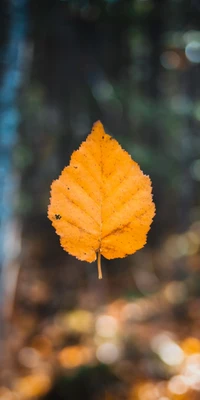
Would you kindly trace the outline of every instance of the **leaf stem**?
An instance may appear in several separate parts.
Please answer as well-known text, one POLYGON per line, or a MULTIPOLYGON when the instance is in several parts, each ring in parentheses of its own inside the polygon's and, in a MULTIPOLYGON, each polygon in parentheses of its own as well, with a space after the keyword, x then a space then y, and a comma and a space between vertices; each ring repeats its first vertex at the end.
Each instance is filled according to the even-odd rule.
POLYGON ((102 279, 102 275, 101 262, 101 254, 99 250, 98 255, 97 261, 98 269, 98 278, 101 279, 102 279))

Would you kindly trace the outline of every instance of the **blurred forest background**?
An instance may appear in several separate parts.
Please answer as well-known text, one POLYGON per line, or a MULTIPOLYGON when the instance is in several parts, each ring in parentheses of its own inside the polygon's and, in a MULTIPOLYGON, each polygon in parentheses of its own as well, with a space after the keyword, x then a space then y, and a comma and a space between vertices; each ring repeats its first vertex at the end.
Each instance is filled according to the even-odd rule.
POLYGON ((1 0, 0 7, 0 274, 0 400, 66 400, 198 400, 200 396, 200 126, 200 0, 1 0), (115 137, 140 165, 143 171, 151 176, 157 212, 146 247, 132 256, 119 260, 102 260, 103 281, 97 279, 96 264, 81 262, 65 253, 59 243, 59 239, 47 218, 50 184, 68 163, 73 150, 78 148, 90 131, 93 123, 100 118, 107 132, 115 137))

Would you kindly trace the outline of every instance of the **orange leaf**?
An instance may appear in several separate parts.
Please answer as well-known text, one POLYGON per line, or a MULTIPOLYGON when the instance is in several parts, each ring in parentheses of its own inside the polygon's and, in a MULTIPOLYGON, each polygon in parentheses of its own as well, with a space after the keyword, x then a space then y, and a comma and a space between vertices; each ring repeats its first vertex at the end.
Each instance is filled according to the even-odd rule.
POLYGON ((152 200, 151 187, 151 179, 142 173, 137 163, 133 161, 128 153, 122 149, 118 142, 105 133, 102 123, 98 121, 94 125, 91 133, 81 145, 79 149, 72 154, 70 165, 64 168, 59 178, 52 183, 50 204, 48 210, 48 216, 60 238, 61 245, 67 252, 81 260, 91 262, 95 261, 98 254, 98 264, 99 278, 102 278, 100 259, 101 254, 108 259, 121 258, 131 254, 143 247, 155 212, 155 206, 152 200))

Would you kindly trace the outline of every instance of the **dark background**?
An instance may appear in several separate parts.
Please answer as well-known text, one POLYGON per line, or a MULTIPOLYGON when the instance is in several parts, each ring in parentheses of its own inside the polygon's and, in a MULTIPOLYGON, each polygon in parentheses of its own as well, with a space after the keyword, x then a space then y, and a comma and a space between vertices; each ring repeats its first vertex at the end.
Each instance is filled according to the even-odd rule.
POLYGON ((38 399, 43 397, 47 400, 82 399, 172 400, 177 399, 199 399, 200 383, 200 221, 200 78, 200 4, 198 0, 125 0, 67 1, 12 0, 0 2, 0 241, 1 289, 0 293, 1 321, 0 400, 38 399), (87 136, 94 122, 101 119, 106 131, 117 139, 152 180, 154 199, 157 211, 145 248, 132 256, 119 260, 102 260, 103 280, 98 282, 96 265, 79 261, 65 253, 59 244, 59 239, 47 218, 47 210, 51 182, 69 162, 71 154, 87 136))

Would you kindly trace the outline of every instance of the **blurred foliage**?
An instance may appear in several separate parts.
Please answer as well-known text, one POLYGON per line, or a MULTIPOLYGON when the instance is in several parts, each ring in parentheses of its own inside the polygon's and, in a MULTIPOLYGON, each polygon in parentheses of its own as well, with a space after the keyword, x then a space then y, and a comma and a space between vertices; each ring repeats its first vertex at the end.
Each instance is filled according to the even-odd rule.
MULTIPOLYGON (((200 135, 200 96, 199 76, 200 60, 199 1, 157 0, 74 1, 60 0, 32 0, 30 4, 30 18, 29 35, 23 57, 23 85, 18 96, 18 104, 21 119, 18 142, 13 153, 15 172, 20 178, 20 190, 16 204, 16 213, 22 227, 20 256, 9 268, 8 281, 16 280, 16 290, 7 301, 6 333, 3 344, 6 350, 6 357, 1 369, 0 400, 32 400, 42 398, 49 400, 79 399, 106 400, 198 400, 200 391, 199 371, 200 367, 200 279, 200 135), (139 164, 145 173, 151 176, 157 212, 145 249, 124 260, 103 261, 104 280, 98 283, 95 265, 80 262, 64 253, 46 216, 50 185, 69 161, 70 154, 84 140, 97 118, 102 121, 108 133, 114 136, 139 164)), ((10 16, 4 11, 1 15, 1 50, 5 46, 8 29, 5 22, 10 16)))

